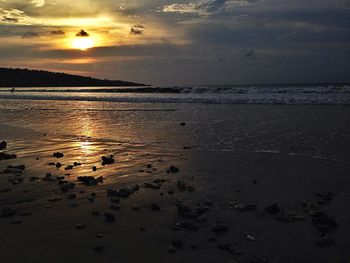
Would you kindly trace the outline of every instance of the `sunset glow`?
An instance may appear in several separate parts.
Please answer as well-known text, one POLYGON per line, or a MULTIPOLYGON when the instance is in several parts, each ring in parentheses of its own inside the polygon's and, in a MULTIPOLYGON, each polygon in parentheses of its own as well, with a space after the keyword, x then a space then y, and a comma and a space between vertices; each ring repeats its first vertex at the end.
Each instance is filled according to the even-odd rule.
POLYGON ((86 51, 86 50, 91 48, 94 47, 94 40, 91 38, 87 38, 83 37, 85 38, 78 38, 74 39, 72 43, 72 47, 75 49, 80 49, 78 50, 86 51))

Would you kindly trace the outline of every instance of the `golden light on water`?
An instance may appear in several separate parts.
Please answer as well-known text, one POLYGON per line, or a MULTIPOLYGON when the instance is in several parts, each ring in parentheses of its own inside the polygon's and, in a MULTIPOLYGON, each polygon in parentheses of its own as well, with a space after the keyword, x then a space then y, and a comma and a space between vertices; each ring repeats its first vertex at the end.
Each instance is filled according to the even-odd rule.
POLYGON ((72 43, 72 47, 75 49, 79 49, 80 50, 85 51, 93 47, 94 47, 95 43, 93 39, 89 37, 81 37, 73 39, 72 43))

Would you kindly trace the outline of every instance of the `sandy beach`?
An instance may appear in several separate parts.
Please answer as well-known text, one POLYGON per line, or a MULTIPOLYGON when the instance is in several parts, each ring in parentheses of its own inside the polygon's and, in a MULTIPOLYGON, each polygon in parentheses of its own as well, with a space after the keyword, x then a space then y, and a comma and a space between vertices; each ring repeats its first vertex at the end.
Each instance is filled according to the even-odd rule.
POLYGON ((349 180, 350 163, 348 153, 350 108, 343 106, 314 106, 312 111, 306 106, 220 105, 124 105, 106 104, 103 111, 97 110, 97 104, 72 102, 68 110, 64 107, 51 106, 44 110, 45 103, 35 106, 36 110, 14 109, 15 101, 7 101, 2 104, 1 117, 0 141, 6 141, 7 145, 1 152, 11 155, 16 154, 17 158, 0 161, 0 204, 2 215, 0 222, 1 241, 0 252, 2 262, 142 262, 290 262, 348 262, 350 256, 348 248, 350 243, 349 180), (87 125, 86 120, 94 108, 94 116, 87 125), (31 122, 30 116, 34 111, 37 122, 31 122), (56 119, 49 118, 52 111, 57 115, 56 119), (102 156, 107 157, 103 166, 102 156), (286 137, 286 131, 294 136, 286 137))

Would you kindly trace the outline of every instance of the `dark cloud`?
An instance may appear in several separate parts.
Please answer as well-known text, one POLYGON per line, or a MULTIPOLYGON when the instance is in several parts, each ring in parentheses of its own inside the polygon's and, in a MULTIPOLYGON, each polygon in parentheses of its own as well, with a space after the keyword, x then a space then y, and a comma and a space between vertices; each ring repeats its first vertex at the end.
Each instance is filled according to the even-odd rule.
POLYGON ((145 27, 143 25, 137 24, 133 26, 130 30, 130 34, 137 35, 141 35, 143 34, 143 30, 145 27))
POLYGON ((22 37, 25 38, 36 38, 41 36, 37 33, 35 32, 34 32, 27 32, 23 34, 22 37))
POLYGON ((258 58, 255 50, 253 49, 249 49, 251 50, 243 50, 243 53, 244 57, 250 60, 257 60, 258 58))
POLYGON ((14 23, 18 23, 19 21, 19 19, 18 18, 10 17, 3 17, 2 16, 1 21, 5 22, 14 23))
POLYGON ((65 32, 62 30, 52 30, 50 33, 53 35, 65 35, 65 32))
POLYGON ((78 37, 88 37, 90 34, 89 33, 82 29, 75 35, 78 37))

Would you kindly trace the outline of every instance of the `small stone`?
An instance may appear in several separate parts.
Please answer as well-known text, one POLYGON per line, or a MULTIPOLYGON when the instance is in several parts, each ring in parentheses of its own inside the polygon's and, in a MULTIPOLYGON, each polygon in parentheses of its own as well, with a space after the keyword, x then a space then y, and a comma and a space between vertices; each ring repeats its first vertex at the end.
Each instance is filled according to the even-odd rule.
POLYGON ((100 216, 100 211, 92 211, 92 215, 96 216, 100 216))
POLYGON ((100 245, 99 246, 95 246, 94 251, 96 252, 100 252, 104 251, 104 247, 100 245))
POLYGON ((57 167, 55 168, 61 168, 62 166, 63 165, 59 162, 58 163, 57 162, 55 166, 57 167))
POLYGON ((271 205, 267 207, 265 207, 265 211, 270 214, 276 214, 280 212, 281 211, 277 204, 272 204, 274 205, 271 205))
POLYGON ((0 144, 0 150, 6 149, 7 145, 7 142, 6 141, 2 141, 0 144))
POLYGON ((75 167, 72 165, 67 165, 65 168, 65 170, 71 170, 75 167))
POLYGON ((224 233, 228 231, 228 229, 227 225, 226 225, 220 221, 217 221, 213 226, 212 230, 213 230, 214 233, 224 233))
POLYGON ((120 207, 118 205, 112 204, 110 207, 111 210, 120 210, 120 207))
POLYGON ((96 237, 100 239, 104 237, 104 234, 96 234, 96 237))
POLYGON ((156 203, 152 203, 154 204, 151 204, 151 207, 152 211, 157 211, 161 210, 160 206, 156 203))
POLYGON ((102 161, 102 165, 104 165, 113 164, 115 161, 113 157, 109 157, 103 156, 101 157, 102 161))
POLYGON ((111 213, 104 213, 104 215, 106 222, 111 222, 109 223, 114 222, 115 222, 115 215, 111 213))
POLYGON ((171 165, 167 171, 167 173, 178 173, 179 172, 179 168, 175 166, 172 165, 172 167, 171 165))
POLYGON ((77 230, 81 230, 87 227, 86 226, 85 224, 76 224, 76 228, 77 230))
POLYGON ((18 224, 22 223, 21 219, 17 218, 15 219, 14 219, 10 222, 13 224, 18 224))
POLYGON ((95 171, 93 172, 97 171, 97 167, 95 166, 93 166, 92 169, 92 171, 95 171))
POLYGON ((187 123, 184 122, 180 123, 180 126, 186 126, 186 124, 187 123))
POLYGON ((169 245, 167 249, 168 252, 171 253, 175 253, 176 252, 176 248, 174 246, 170 245, 169 245))
POLYGON ((15 215, 16 213, 16 209, 15 209, 11 207, 4 207, 3 209, 2 207, 1 213, 1 217, 10 217, 15 215))
POLYGON ((81 166, 81 163, 77 162, 74 162, 73 165, 76 166, 81 166))
POLYGON ((328 235, 325 235, 323 236, 316 241, 316 246, 321 247, 326 247, 334 245, 334 241, 332 237, 328 235))
POLYGON ((246 234, 246 239, 249 241, 256 241, 256 238, 251 234, 246 234))
POLYGON ((53 155, 53 157, 58 158, 63 158, 64 156, 64 154, 59 152, 55 152, 53 155))
POLYGON ((183 247, 184 243, 181 239, 174 239, 172 242, 172 246, 176 248, 180 248, 183 247))

